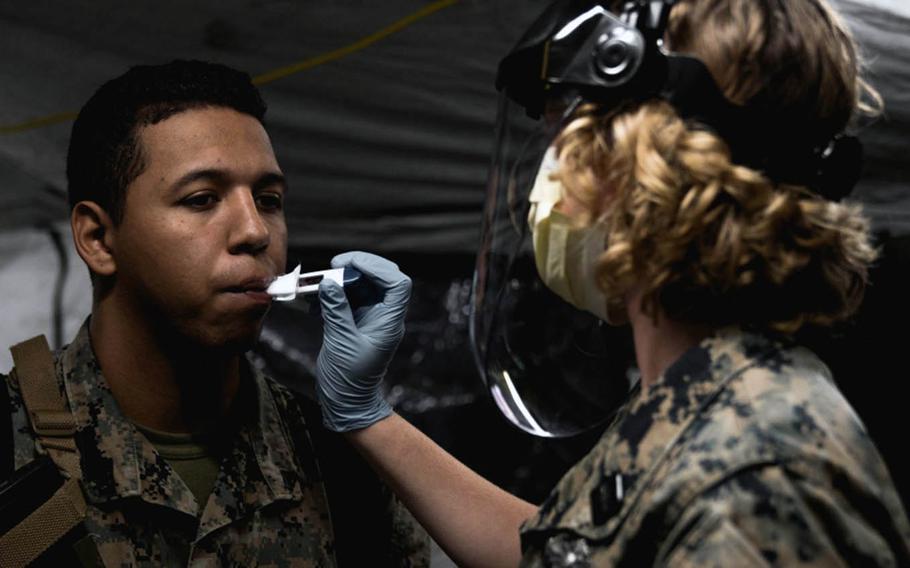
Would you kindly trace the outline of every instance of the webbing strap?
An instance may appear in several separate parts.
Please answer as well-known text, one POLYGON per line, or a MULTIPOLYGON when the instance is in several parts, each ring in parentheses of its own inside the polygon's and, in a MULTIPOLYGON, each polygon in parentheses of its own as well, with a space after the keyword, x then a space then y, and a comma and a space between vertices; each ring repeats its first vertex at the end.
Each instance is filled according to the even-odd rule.
POLYGON ((15 364, 15 373, 32 426, 39 442, 56 464, 73 479, 79 479, 81 475, 74 437, 76 425, 68 406, 65 396, 61 391, 57 380, 51 352, 44 336, 37 336, 10 348, 15 364))
POLYGON ((77 480, 69 478, 52 496, 22 521, 0 537, 0 556, 3 560, 3 566, 13 568, 24 567, 36 559, 52 545, 80 523, 85 515, 87 506, 77 480))

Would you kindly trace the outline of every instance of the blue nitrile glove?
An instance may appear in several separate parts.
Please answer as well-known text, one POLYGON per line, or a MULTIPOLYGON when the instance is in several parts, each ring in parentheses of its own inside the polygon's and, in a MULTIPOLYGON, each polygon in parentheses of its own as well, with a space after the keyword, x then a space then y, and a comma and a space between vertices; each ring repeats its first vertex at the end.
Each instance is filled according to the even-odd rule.
POLYGON ((352 266, 362 273, 377 290, 378 303, 351 308, 342 286, 325 278, 320 284, 319 293, 324 323, 324 338, 317 362, 317 394, 322 411, 324 424, 331 430, 341 432, 367 427, 392 413, 392 409, 383 397, 380 385, 389 363, 404 333, 404 320, 411 291, 411 279, 399 270, 397 265, 381 257, 363 252, 350 252, 336 256, 331 263, 333 268, 352 266))

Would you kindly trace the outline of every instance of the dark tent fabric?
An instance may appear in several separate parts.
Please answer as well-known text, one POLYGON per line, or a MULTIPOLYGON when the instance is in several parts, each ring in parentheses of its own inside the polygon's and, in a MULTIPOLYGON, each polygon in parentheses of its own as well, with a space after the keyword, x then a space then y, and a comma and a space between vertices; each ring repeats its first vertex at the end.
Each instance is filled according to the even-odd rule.
POLYGON ((138 3, 100 2, 4 4, 0 9, 0 85, 0 226, 4 229, 67 217, 61 194, 65 188, 64 157, 71 121, 16 128, 21 123, 59 113, 75 112, 99 84, 134 64, 185 58, 217 60, 258 75, 354 46, 351 53, 262 84, 263 94, 270 108, 266 119, 279 160, 292 183, 287 215, 292 245, 341 249, 369 247, 381 251, 471 252, 478 241, 479 217, 492 138, 496 94, 492 86, 497 61, 517 39, 519 32, 541 8, 544 2, 421 2, 396 0, 373 4, 353 1, 310 3, 270 1, 246 2, 170 2, 138 3), (357 50, 357 42, 416 14, 421 17, 388 36, 357 50))
MULTIPOLYGON (((221 61, 258 76, 303 61, 311 66, 264 82, 263 94, 270 107, 268 121, 276 152, 293 185, 288 214, 292 247, 342 249, 363 248, 389 253, 473 253, 477 245, 480 214, 493 131, 496 95, 492 85, 497 62, 546 2, 539 0, 456 1, 426 2, 399 0, 370 3, 351 0, 311 3, 265 0, 245 2, 121 2, 86 0, 78 2, 13 2, 0 5, 0 201, 0 231, 66 218, 64 158, 70 123, 65 116, 76 111, 99 84, 134 64, 189 58, 221 61), (400 29, 378 39, 374 35, 396 24, 400 29), (49 117, 48 124, 28 124, 49 117), (323 63, 313 59, 330 54, 323 63)), ((910 20, 886 9, 853 2, 839 1, 862 44, 876 84, 885 97, 885 117, 861 132, 867 151, 867 174, 855 195, 865 201, 877 227, 900 233, 910 230, 910 201, 907 197, 906 134, 910 120, 910 20)))
POLYGON ((884 101, 884 113, 878 120, 860 131, 866 155, 865 174, 852 195, 864 202, 877 230, 901 236, 910 232, 910 5, 904 5, 903 16, 869 6, 842 1, 837 4, 843 8, 850 26, 859 42, 872 85, 880 91, 884 101))

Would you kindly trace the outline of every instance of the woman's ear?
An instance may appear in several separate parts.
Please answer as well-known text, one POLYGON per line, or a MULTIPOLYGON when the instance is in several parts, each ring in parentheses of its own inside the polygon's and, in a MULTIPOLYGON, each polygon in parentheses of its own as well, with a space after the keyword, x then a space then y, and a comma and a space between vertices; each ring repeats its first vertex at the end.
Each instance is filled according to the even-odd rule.
POLYGON ((75 248, 92 273, 101 276, 111 276, 116 273, 116 262, 112 250, 114 225, 111 217, 101 206, 92 201, 83 201, 76 204, 71 213, 71 226, 75 248))

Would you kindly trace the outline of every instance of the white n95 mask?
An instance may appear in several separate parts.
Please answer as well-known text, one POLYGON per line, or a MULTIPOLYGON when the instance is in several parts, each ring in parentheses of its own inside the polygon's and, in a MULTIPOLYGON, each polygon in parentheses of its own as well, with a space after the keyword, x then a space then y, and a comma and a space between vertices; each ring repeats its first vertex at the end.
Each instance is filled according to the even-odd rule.
POLYGON ((541 278, 547 287, 567 302, 578 308, 589 312, 609 323, 605 295, 596 285, 596 267, 598 259, 605 249, 606 227, 601 220, 587 226, 577 226, 569 217, 554 208, 563 199, 561 183, 550 179, 558 164, 554 147, 550 147, 544 157, 529 196, 530 207, 528 217, 532 238, 536 266, 541 278))

